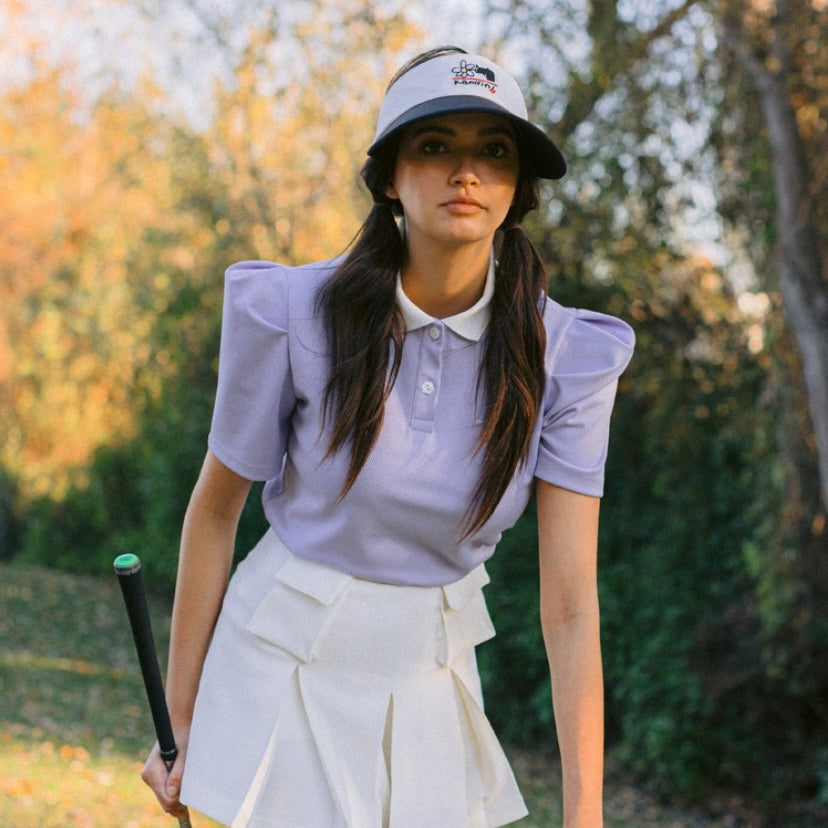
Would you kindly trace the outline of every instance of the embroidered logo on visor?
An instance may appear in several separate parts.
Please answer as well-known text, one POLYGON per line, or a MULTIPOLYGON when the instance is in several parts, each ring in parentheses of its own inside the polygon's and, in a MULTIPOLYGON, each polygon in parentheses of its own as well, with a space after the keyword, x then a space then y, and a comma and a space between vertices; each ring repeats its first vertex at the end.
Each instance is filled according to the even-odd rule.
POLYGON ((495 74, 493 70, 487 67, 461 60, 460 65, 452 68, 454 85, 469 85, 480 86, 486 89, 492 94, 497 93, 497 84, 495 81, 495 74))

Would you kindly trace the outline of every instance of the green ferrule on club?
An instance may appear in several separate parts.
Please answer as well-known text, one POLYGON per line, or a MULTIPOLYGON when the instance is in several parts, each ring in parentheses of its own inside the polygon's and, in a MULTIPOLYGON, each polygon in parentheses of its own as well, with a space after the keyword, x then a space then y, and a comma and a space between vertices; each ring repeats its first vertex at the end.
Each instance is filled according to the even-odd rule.
POLYGON ((141 566, 140 560, 137 555, 131 553, 127 553, 118 556, 115 560, 113 565, 117 574, 131 574, 140 570, 141 566))

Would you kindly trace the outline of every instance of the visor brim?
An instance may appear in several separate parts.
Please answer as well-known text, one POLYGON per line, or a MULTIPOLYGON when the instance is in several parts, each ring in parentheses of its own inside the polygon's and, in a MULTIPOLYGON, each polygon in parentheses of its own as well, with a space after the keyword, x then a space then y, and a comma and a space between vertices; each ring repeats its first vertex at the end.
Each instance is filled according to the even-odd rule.
POLYGON ((370 156, 374 156, 406 127, 425 119, 447 115, 477 112, 493 113, 508 118, 518 128, 521 141, 521 163, 526 165, 537 177, 548 179, 561 179, 568 169, 565 159, 557 146, 542 129, 528 121, 516 116, 493 101, 461 95, 433 99, 412 107, 386 126, 382 133, 377 135, 366 153, 370 156))

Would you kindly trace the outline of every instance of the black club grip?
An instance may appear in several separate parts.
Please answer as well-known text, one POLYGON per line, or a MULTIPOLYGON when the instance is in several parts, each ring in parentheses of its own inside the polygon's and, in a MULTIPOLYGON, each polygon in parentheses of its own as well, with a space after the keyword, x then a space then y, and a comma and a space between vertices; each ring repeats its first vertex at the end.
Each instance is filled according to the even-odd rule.
POLYGON ((161 756, 167 766, 171 767, 177 755, 177 751, 163 687, 141 573, 141 564, 139 558, 131 553, 116 557, 114 567, 122 592, 135 644, 161 756))

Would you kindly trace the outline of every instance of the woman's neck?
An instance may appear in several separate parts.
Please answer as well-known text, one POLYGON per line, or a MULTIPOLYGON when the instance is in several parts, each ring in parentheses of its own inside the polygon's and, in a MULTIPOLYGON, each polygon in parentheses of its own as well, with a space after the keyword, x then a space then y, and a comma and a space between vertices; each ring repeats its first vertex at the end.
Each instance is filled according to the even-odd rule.
POLYGON ((403 289, 407 297, 422 310, 439 320, 459 313, 475 304, 483 294, 490 263, 491 243, 487 241, 473 245, 469 244, 450 249, 430 250, 421 245, 408 249, 408 256, 401 275, 403 289))

